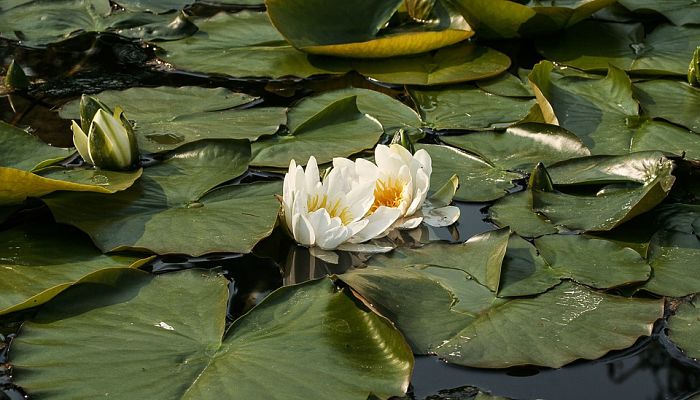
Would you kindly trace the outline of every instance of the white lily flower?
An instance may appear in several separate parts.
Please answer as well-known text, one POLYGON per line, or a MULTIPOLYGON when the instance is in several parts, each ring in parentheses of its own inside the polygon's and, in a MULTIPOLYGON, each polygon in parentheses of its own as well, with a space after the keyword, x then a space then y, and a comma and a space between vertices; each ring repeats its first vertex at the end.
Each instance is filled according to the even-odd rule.
POLYGON ((401 229, 412 229, 425 222, 433 226, 447 226, 455 222, 459 217, 459 208, 452 206, 446 206, 438 208, 425 201, 430 187, 430 178, 432 171, 432 162, 429 154, 425 150, 421 149, 412 154, 405 148, 399 144, 391 144, 390 146, 378 145, 375 150, 375 164, 366 160, 359 159, 354 162, 343 158, 334 158, 334 168, 341 168, 347 175, 345 180, 354 181, 363 184, 373 181, 374 187, 374 202, 370 210, 370 217, 382 208, 398 210, 400 215, 393 227, 401 229))
POLYGON ((121 109, 117 107, 112 115, 110 110, 102 103, 88 96, 84 96, 81 100, 81 121, 82 127, 73 120, 71 128, 73 132, 73 141, 78 152, 85 161, 100 168, 116 170, 130 169, 138 159, 138 149, 131 125, 124 115, 121 109))
POLYGON ((321 182, 316 159, 311 156, 305 170, 292 159, 284 181, 282 204, 285 224, 298 244, 310 247, 316 246, 324 250, 332 250, 368 241, 382 234, 391 227, 399 216, 399 210, 386 207, 370 212, 375 202, 374 195, 374 182, 370 181, 361 182, 347 179, 349 172, 343 167, 333 168, 321 182))

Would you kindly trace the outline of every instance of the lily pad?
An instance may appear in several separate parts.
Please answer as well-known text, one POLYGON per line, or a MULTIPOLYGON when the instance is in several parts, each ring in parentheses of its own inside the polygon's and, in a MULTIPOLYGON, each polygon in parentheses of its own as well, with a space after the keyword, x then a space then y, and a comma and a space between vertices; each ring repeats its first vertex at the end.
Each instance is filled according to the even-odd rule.
POLYGON ((464 42, 429 53, 409 56, 394 57, 378 60, 354 60, 352 64, 354 69, 362 75, 381 82, 396 84, 421 85, 440 85, 470 81, 492 77, 498 75, 510 67, 511 63, 509 57, 502 53, 491 48, 468 42, 464 42))
POLYGON ((548 234, 558 233, 558 229, 544 218, 536 213, 532 209, 532 195, 529 190, 524 192, 512 193, 496 201, 489 209, 490 220, 500 227, 509 227, 514 232, 523 237, 536 237, 548 234))
POLYGON ((197 270, 155 276, 136 270, 112 269, 93 274, 45 306, 30 323, 25 324, 12 349, 17 383, 33 395, 62 399, 102 397, 106 392, 135 397, 197 399, 248 399, 262 396, 268 399, 311 398, 366 399, 370 393, 383 397, 404 394, 413 365, 412 356, 401 336, 387 321, 368 310, 326 279, 278 290, 225 331, 225 319, 228 295, 226 278, 197 270), (89 382, 64 378, 68 376, 91 375, 89 382), (51 367, 57 360, 63 360, 61 369, 51 367), (262 386, 259 379, 277 384, 262 386), (176 375, 179 383, 174 385, 171 378, 176 375), (276 368, 268 368, 272 359, 276 368))
POLYGON ((698 359, 700 355, 700 311, 693 302, 689 304, 681 304, 674 315, 669 318, 669 338, 690 357, 698 359))
POLYGON ((135 257, 119 255, 104 255, 80 232, 74 229, 59 225, 34 226, 26 224, 0 232, 0 239, 5 245, 0 250, 0 289, 3 293, 0 303, 0 315, 18 311, 43 304, 88 274, 102 269, 127 266, 134 268, 144 264, 148 259, 139 259, 135 257))
POLYGON ((663 300, 649 300, 622 298, 593 291, 583 286, 566 282, 543 294, 532 298, 498 299, 488 289, 469 279, 436 280, 419 268, 365 268, 343 274, 341 278, 396 324, 417 354, 436 354, 452 363, 481 368, 503 368, 516 365, 532 364, 557 368, 578 358, 595 359, 611 350, 629 347, 639 336, 650 335, 653 323, 663 315, 663 300), (610 318, 612 312, 616 317, 610 318))
POLYGON ((350 95, 330 102, 310 100, 309 105, 305 99, 289 111, 288 116, 289 135, 277 135, 260 140, 252 144, 253 154, 252 165, 286 168, 293 158, 298 164, 305 165, 310 156, 315 156, 319 164, 330 162, 335 157, 345 157, 373 147, 379 140, 384 130, 379 121, 359 110, 357 95, 350 95))
POLYGON ((502 128, 514 124, 528 114, 531 107, 535 104, 535 100, 501 96, 487 92, 473 85, 462 85, 446 89, 430 90, 412 89, 410 93, 420 112, 423 120, 428 127, 439 130, 451 129, 476 130, 502 128))
POLYGON ((700 89, 691 86, 684 82, 665 80, 653 80, 649 81, 639 82, 634 84, 634 92, 642 107, 646 113, 655 118, 660 118, 683 126, 697 133, 700 133, 700 114, 697 109, 700 109, 700 89))
MULTIPOLYGON (((120 106, 130 120, 134 121, 135 130, 141 151, 156 152, 171 150, 184 144, 203 139, 247 139, 253 141, 262 136, 274 134, 286 120, 285 109, 280 107, 241 109, 230 109, 254 101, 255 97, 221 88, 185 87, 132 88, 121 91, 105 91, 94 96, 109 106, 120 106)), ((62 118, 79 118, 79 99, 65 105, 60 111, 62 118)))
POLYGON ((651 32, 645 34, 643 25, 638 23, 631 24, 609 23, 591 20, 581 22, 560 34, 542 39, 537 42, 537 48, 547 59, 586 70, 603 71, 612 65, 623 70, 643 74, 658 74, 686 76, 690 57, 700 40, 700 27, 694 26, 681 27, 670 25, 660 25, 651 32))
POLYGON ((146 169, 141 180, 128 190, 109 196, 97 194, 63 194, 51 196, 44 199, 58 221, 74 225, 90 235, 97 246, 105 252, 128 249, 153 252, 159 254, 182 253, 196 256, 214 252, 248 253, 258 241, 270 235, 276 222, 279 205, 273 194, 281 192, 281 182, 227 186, 214 190, 213 188, 240 175, 246 171, 250 155, 249 142, 229 140, 209 141, 205 140, 187 144, 168 154, 163 162, 146 169))
POLYGON ((546 165, 572 158, 587 156, 591 154, 588 149, 577 136, 558 126, 538 123, 524 123, 511 126, 504 132, 479 132, 456 136, 445 136, 441 138, 445 143, 452 145, 479 156, 496 166, 505 170, 530 172, 537 163, 541 162, 546 165))
MULTIPOLYGON (((674 164, 659 152, 640 152, 622 156, 596 156, 579 158, 557 163, 548 169, 551 179, 557 189, 566 190, 575 187, 588 186, 588 190, 577 189, 575 193, 566 193, 543 186, 531 188, 533 195, 533 210, 543 214, 552 223, 573 229, 589 231, 600 231, 609 230, 634 217, 652 209, 666 197, 676 178, 671 174, 674 164)), ((544 178, 547 173, 541 166, 532 173, 544 178)))
POLYGON ((697 24, 700 19, 700 4, 692 0, 667 0, 663 1, 647 0, 619 0, 619 3, 629 10, 637 12, 656 12, 661 14, 667 18, 676 25, 697 24))
POLYGON ((649 248, 649 261, 653 269, 653 274, 650 280, 641 288, 660 295, 679 297, 700 292, 700 278, 698 274, 697 260, 700 255, 700 228, 700 206, 683 204, 667 204, 654 210, 657 232, 651 237, 649 248))
POLYGON ((424 264, 429 265, 436 265, 441 267, 462 270, 492 291, 497 292, 500 280, 501 268, 511 230, 506 228, 480 234, 473 237, 461 244, 431 243, 419 248, 398 248, 386 255, 379 255, 372 257, 366 264, 371 267, 399 267, 424 264))
MULTIPOLYGON (((307 119, 322 109, 341 99, 353 96, 357 98, 357 108, 361 112, 377 119, 382 126, 386 135, 392 138, 398 129, 404 129, 414 141, 424 136, 420 129, 422 122, 420 116, 411 108, 396 99, 377 91, 359 88, 347 88, 327 92, 311 97, 304 98, 290 113, 293 119, 307 119)), ((293 120, 289 122, 294 124, 293 120)))
POLYGON ((260 12, 242 11, 234 14, 220 13, 208 19, 193 20, 199 28, 199 32, 185 39, 159 44, 163 51, 159 55, 163 60, 180 68, 204 73, 225 74, 237 77, 265 77, 276 78, 291 76, 303 78, 320 74, 343 74, 353 69, 347 63, 310 56, 292 47, 271 24, 266 14, 260 12))
POLYGON ((459 42, 475 34, 460 14, 450 12, 447 6, 450 3, 437 2, 423 21, 411 21, 406 26, 386 27, 389 21, 402 4, 403 0, 356 0, 349 4, 342 0, 266 0, 267 12, 273 24, 292 45, 301 50, 311 53, 335 56, 366 58, 377 58, 422 53, 459 42))
POLYGON ((478 87, 486 92, 501 96, 528 98, 534 97, 534 93, 528 83, 527 76, 529 72, 528 70, 518 69, 519 77, 507 72, 492 78, 481 80, 475 82, 478 87))
POLYGON ((503 170, 480 158, 449 146, 425 144, 417 144, 416 149, 425 149, 431 157, 433 169, 431 177, 431 187, 437 188, 449 179, 454 174, 458 175, 460 185, 454 199, 460 201, 471 201, 478 202, 495 200, 506 195, 507 191, 515 186, 512 181, 523 177, 522 175, 503 170))
POLYGON ((511 38, 538 34, 556 31, 573 25, 581 21, 597 11, 613 4, 615 0, 593 0, 579 1, 575 0, 559 1, 535 1, 485 0, 455 0, 456 4, 468 20, 474 24, 479 36, 490 38, 511 38))
POLYGON ((623 71, 611 66, 606 77, 602 79, 592 76, 555 68, 551 62, 545 61, 536 65, 531 74, 530 79, 536 90, 538 102, 542 110, 548 110, 546 114, 547 122, 559 125, 577 135, 590 149, 593 154, 624 154, 633 149, 633 143, 640 141, 650 143, 644 138, 664 136, 668 139, 664 142, 653 142, 665 147, 652 150, 672 150, 693 137, 688 133, 664 123, 640 116, 638 103, 633 96, 631 81, 623 71), (609 93, 602 98, 601 93, 609 93))
POLYGON ((12 40, 18 40, 27 45, 45 45, 63 40, 84 32, 116 31, 125 36, 142 38, 147 40, 156 39, 174 39, 189 36, 197 29, 179 15, 159 15, 121 10, 112 10, 109 0, 34 0, 15 5, 0 11, 0 24, 3 28, 1 35, 12 40))
POLYGON ((58 162, 73 154, 75 150, 50 146, 37 137, 32 135, 24 130, 0 121, 0 167, 9 167, 30 172, 40 167, 54 162, 58 162))
POLYGON ((197 0, 117 0, 116 3, 128 10, 135 11, 146 11, 156 13, 162 13, 174 10, 179 10, 190 4, 194 3, 197 0))

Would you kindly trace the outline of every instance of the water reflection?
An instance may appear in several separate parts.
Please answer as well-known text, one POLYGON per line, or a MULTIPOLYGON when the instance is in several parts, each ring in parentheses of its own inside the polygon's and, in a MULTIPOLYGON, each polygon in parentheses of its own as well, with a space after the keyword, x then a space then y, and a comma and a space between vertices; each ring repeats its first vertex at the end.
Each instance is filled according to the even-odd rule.
POLYGON ((412 383, 414 399, 422 399, 447 387, 476 386, 495 395, 519 399, 549 399, 564 400, 617 399, 652 400, 679 400, 688 399, 700 393, 700 367, 673 357, 660 341, 660 335, 648 340, 643 340, 630 351, 614 352, 598 361, 581 361, 559 369, 548 369, 532 367, 502 370, 489 370, 459 367, 445 363, 434 357, 417 357, 412 383))

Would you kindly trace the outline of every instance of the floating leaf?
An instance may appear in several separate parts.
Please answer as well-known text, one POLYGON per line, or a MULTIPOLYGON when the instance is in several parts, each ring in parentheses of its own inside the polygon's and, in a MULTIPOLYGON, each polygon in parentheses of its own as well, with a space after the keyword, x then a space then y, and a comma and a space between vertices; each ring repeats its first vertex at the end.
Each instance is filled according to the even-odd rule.
POLYGON ((49 146, 37 137, 30 134, 26 131, 0 121, 0 167, 9 167, 25 171, 31 171, 49 162, 59 162, 74 153, 73 149, 66 149, 49 146))
POLYGON ((489 209, 489 214, 491 221, 500 227, 509 227, 517 234, 524 237, 536 237, 548 234, 557 233, 557 228, 541 216, 532 211, 532 195, 530 191, 525 191, 507 195, 494 203, 489 209))
POLYGON ((500 96, 489 93, 473 85, 461 85, 457 87, 452 87, 448 89, 430 90, 410 89, 411 96, 417 105, 423 119, 428 127, 435 129, 454 129, 475 130, 501 128, 515 123, 523 118, 534 104, 535 100, 500 96))
POLYGON ((519 69, 519 76, 517 77, 507 72, 492 78, 481 80, 475 82, 478 87, 486 92, 501 96, 530 98, 534 97, 534 93, 528 83, 527 77, 529 70, 519 69))
POLYGON ((660 118, 683 126, 697 133, 700 133, 700 114, 698 111, 700 108, 700 89, 694 88, 686 83, 682 82, 666 80, 653 80, 649 81, 639 82, 634 84, 635 95, 646 113, 655 118, 660 118))
POLYGON ((438 187, 448 180, 454 174, 458 175, 460 186, 454 198, 461 201, 490 201, 504 196, 507 190, 514 187, 513 180, 521 178, 521 175, 503 170, 475 156, 449 146, 425 144, 417 144, 416 149, 425 149, 431 156, 433 169, 431 177, 431 187, 438 187))
POLYGON ((501 272, 501 266, 510 234, 510 230, 506 228, 488 232, 474 236, 467 241, 461 244, 431 243, 417 249, 405 248, 398 248, 386 255, 378 255, 371 258, 367 264, 371 267, 398 267, 423 264, 428 265, 436 265, 441 267, 462 270, 492 291, 498 291, 501 272))
MULTIPOLYGON (((420 117, 412 108, 389 96, 377 91, 359 88, 347 88, 323 93, 319 95, 305 98, 296 106, 290 114, 293 119, 306 119, 334 102, 343 98, 356 96, 358 110, 377 119, 382 126, 386 135, 391 136, 401 128, 415 140, 424 135, 420 129, 422 122, 420 117)), ((293 120, 289 122, 294 124, 293 120)))
POLYGON ((464 82, 496 76, 510 67, 510 59, 505 54, 487 47, 465 42, 441 49, 434 52, 410 56, 395 57, 378 60, 354 60, 352 64, 354 69, 361 74, 377 81, 396 84, 423 85, 437 85, 464 82))
POLYGON ((431 11, 429 21, 423 24, 412 21, 407 26, 385 27, 390 19, 402 4, 403 0, 387 0, 383 1, 355 0, 351 5, 341 0, 306 0, 302 1, 282 0, 266 0, 267 12, 273 24, 292 45, 306 52, 334 56, 369 58, 389 57, 426 52, 464 40, 474 34, 470 27, 459 14, 454 13, 442 2, 435 4, 431 11))
POLYGON ((12 349, 17 383, 33 395, 62 399, 102 397, 107 393, 133 397, 197 399, 248 399, 262 396, 267 399, 310 398, 366 399, 370 393, 383 397, 403 394, 407 387, 414 360, 400 334, 384 319, 372 313, 326 279, 278 290, 225 331, 225 319, 228 295, 226 278, 197 270, 155 276, 136 270, 112 269, 93 274, 46 305, 32 321, 25 324, 12 349), (90 375, 89 382, 65 378, 66 374, 73 376, 90 375), (61 369, 52 367, 56 360, 63 360, 61 369), (277 384, 262 386, 259 379, 277 384), (171 378, 176 375, 179 383, 174 384, 171 378), (273 359, 276 368, 268 368, 273 359))
POLYGON ((522 123, 510 127, 504 132, 479 132, 456 136, 445 136, 440 138, 446 143, 457 147, 479 156, 500 168, 510 170, 529 171, 539 162, 550 165, 556 162, 578 157, 589 156, 590 152, 578 137, 564 129, 554 125, 535 123, 522 123))
POLYGON ((141 180, 128 190, 109 196, 97 194, 59 194, 45 199, 56 219, 75 226, 89 234, 97 246, 104 251, 130 249, 151 251, 158 254, 181 253, 195 255, 216 252, 249 253, 257 242, 270 234, 276 222, 279 205, 273 194, 281 192, 280 182, 227 186, 212 191, 218 185, 234 178, 246 171, 250 155, 248 141, 221 140, 217 141, 199 141, 181 147, 166 156, 162 163, 147 168, 141 180))
POLYGON ((56 0, 46 1, 38 0, 20 3, 0 11, 0 24, 3 28, 2 36, 12 40, 18 40, 27 45, 45 45, 63 40, 84 32, 116 31, 126 36, 147 39, 174 39, 189 36, 196 28, 186 23, 177 23, 179 15, 175 16, 175 22, 172 15, 158 15, 147 13, 136 13, 123 10, 113 11, 108 0, 56 0))
POLYGON ((693 302, 689 304, 681 304, 674 315, 669 318, 668 330, 670 339, 690 357, 695 358, 700 358, 700 311, 693 302))
POLYGON ((657 231, 651 239, 649 247, 649 260, 653 270, 653 274, 650 280, 642 287, 646 290, 661 295, 679 297, 700 292, 700 278, 698 272, 697 260, 700 255, 700 228, 700 206, 683 204, 669 204, 657 208, 653 212, 657 231))
POLYGON ((663 300, 628 299, 596 292, 582 286, 566 282, 543 294, 532 298, 498 299, 486 288, 469 279, 460 271, 441 269, 453 272, 451 279, 435 279, 432 274, 436 267, 421 269, 409 268, 365 268, 346 273, 340 277, 396 324, 417 353, 434 353, 452 363, 483 368, 502 368, 517 365, 533 364, 557 368, 578 358, 595 359, 611 350, 629 347, 640 336, 650 334, 654 321, 663 315, 663 300))
POLYGON ((303 78, 320 74, 342 74, 353 69, 347 63, 324 59, 308 55, 292 47, 270 23, 266 13, 242 11, 234 14, 220 13, 208 19, 193 20, 200 29, 197 33, 188 38, 176 41, 161 43, 160 47, 166 52, 160 54, 161 58, 179 68, 206 73, 226 74, 237 77, 263 77, 278 78, 288 76, 294 76, 303 78))
POLYGON ((330 162, 335 157, 345 157, 373 147, 379 140, 383 132, 383 127, 376 119, 360 111, 356 94, 329 102, 303 101, 289 111, 288 116, 290 135, 276 135, 253 143, 253 158, 251 165, 287 168, 291 160, 295 159, 299 165, 304 165, 311 156, 315 156, 319 164, 330 162))
MULTIPOLYGON (((242 139, 255 140, 262 136, 274 134, 286 120, 285 109, 280 107, 241 109, 230 109, 254 101, 255 97, 221 88, 214 88, 182 87, 132 88, 121 91, 105 91, 95 96, 105 104, 113 106, 120 106, 128 117, 135 122, 135 132, 139 141, 139 148, 144 151, 157 152, 173 149, 184 144, 203 139, 242 139)), ((78 99, 65 105, 59 112, 63 118, 78 118, 78 99)))
POLYGON ((700 4, 691 0, 667 0, 663 1, 649 0, 619 0, 619 3, 629 10, 637 12, 647 12, 651 11, 659 13, 667 18, 676 25, 682 25, 696 23, 700 20, 700 4))
POLYGON ((548 170, 557 189, 566 190, 564 185, 583 186, 588 185, 589 190, 578 190, 574 193, 551 191, 541 187, 532 187, 533 195, 533 209, 539 212, 556 225, 561 225, 569 228, 590 231, 609 230, 634 217, 652 209, 666 197, 676 179, 671 174, 674 164, 659 152, 640 152, 622 156, 596 156, 573 159, 555 164, 548 170))
POLYGON ((646 74, 687 75, 689 57, 692 53, 700 40, 700 27, 695 26, 681 27, 669 25, 661 25, 646 35, 642 23, 629 24, 609 23, 590 20, 582 22, 559 34, 539 40, 537 44, 538 50, 548 59, 585 70, 604 71, 611 65, 626 71, 646 74))
POLYGON ((556 31, 571 26, 588 17, 597 11, 616 2, 612 0, 560 1, 555 2, 527 1, 522 2, 506 0, 454 0, 454 2, 469 21, 474 24, 479 36, 490 38, 512 38, 556 31))
POLYGON ((46 225, 40 226, 22 225, 11 229, 0 232, 0 239, 5 245, 0 250, 0 290, 4 294, 0 300, 0 314, 5 314, 40 305, 48 301, 86 275, 102 269, 124 266, 138 267, 148 259, 139 260, 135 257, 114 255, 110 256, 104 255, 86 238, 78 231, 59 225, 46 225))

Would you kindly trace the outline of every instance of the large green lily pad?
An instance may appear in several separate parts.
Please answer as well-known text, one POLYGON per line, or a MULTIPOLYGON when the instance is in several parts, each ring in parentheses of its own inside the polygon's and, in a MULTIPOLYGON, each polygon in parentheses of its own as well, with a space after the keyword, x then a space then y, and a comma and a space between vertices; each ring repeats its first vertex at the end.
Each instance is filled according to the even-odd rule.
POLYGON ((73 149, 68 149, 49 146, 40 139, 24 130, 0 121, 0 167, 9 167, 25 171, 32 171, 37 168, 52 162, 57 162, 62 160, 74 153, 73 149))
POLYGON ((600 293, 573 283, 564 283, 540 296, 508 300, 496 298, 493 293, 473 280, 467 279, 465 272, 443 269, 441 274, 452 271, 450 279, 435 278, 433 270, 441 269, 436 267, 408 268, 366 268, 343 274, 341 278, 396 324, 416 352, 436 354, 452 363, 483 368, 499 368, 528 364, 559 367, 578 358, 595 359, 614 349, 627 348, 640 336, 650 334, 654 321, 663 315, 663 300, 649 300, 622 298, 600 293))
POLYGON ((306 52, 326 55, 365 58, 392 57, 401 55, 421 53, 456 43, 471 36, 475 33, 462 17, 448 8, 447 3, 437 2, 421 21, 412 20, 407 24, 402 24, 396 27, 385 27, 402 4, 403 0, 356 0, 351 3, 341 0, 266 0, 267 12, 273 24, 292 45, 306 52))
POLYGON ((539 1, 481 0, 454 0, 455 3, 469 21, 474 24, 479 36, 491 38, 510 38, 538 34, 555 31, 574 25, 597 11, 616 2, 612 0, 593 0, 539 1))
POLYGON ((491 221, 500 227, 509 227, 514 232, 523 237, 536 237, 548 234, 558 233, 558 229, 544 218, 536 213, 532 209, 532 192, 528 190, 526 191, 510 194, 496 201, 489 209, 489 214, 491 221))
POLYGON ((589 20, 580 23, 561 33, 537 41, 538 50, 548 59, 585 70, 604 71, 611 65, 627 71, 643 74, 661 74, 686 76, 691 55, 700 41, 700 26, 685 26, 661 25, 652 31, 645 34, 644 27, 639 23, 630 24, 610 23, 589 20))
POLYGON ((398 267, 423 264, 428 265, 436 265, 441 267, 462 270, 492 291, 497 292, 500 280, 501 267, 506 250, 510 234, 510 230, 506 228, 488 232, 474 236, 467 241, 461 244, 431 243, 419 248, 398 248, 387 255, 377 255, 370 259, 367 264, 371 267, 398 267))
POLYGON ((288 135, 277 135, 257 141, 252 145, 253 153, 252 165, 286 168, 293 158, 300 165, 305 165, 310 156, 315 156, 319 164, 329 162, 335 157, 345 157, 373 147, 379 140, 384 130, 381 124, 374 118, 360 111, 358 104, 358 96, 350 93, 349 96, 329 101, 304 100, 288 112, 288 124, 290 132, 288 135))
POLYGON ((281 192, 281 183, 269 183, 226 186, 216 190, 211 189, 246 172, 250 156, 248 141, 223 140, 215 141, 206 140, 187 144, 168 154, 162 163, 146 169, 141 180, 128 190, 109 196, 97 194, 72 194, 66 193, 45 198, 47 204, 58 221, 74 225, 89 234, 97 246, 104 251, 130 249, 153 252, 159 254, 179 253, 198 255, 214 252, 249 252, 257 242, 270 234, 276 222, 279 205, 273 194, 281 192))
MULTIPOLYGON (((241 109, 229 109, 254 101, 255 97, 221 88, 214 89, 187 86, 181 87, 133 88, 121 91, 105 91, 94 96, 112 107, 121 106, 129 120, 133 120, 141 151, 156 152, 171 150, 181 145, 198 140, 207 139, 247 139, 253 141, 262 136, 274 134, 286 120, 285 109, 280 107, 241 109)), ((75 100, 65 105, 59 112, 63 118, 79 118, 79 101, 75 100)))
POLYGON ((157 39, 170 40, 189 36, 197 29, 187 20, 178 15, 158 15, 146 13, 112 10, 109 0, 34 0, 12 5, 0 12, 0 24, 3 28, 1 35, 12 40, 18 40, 27 45, 45 45, 63 40, 84 32, 92 32, 115 31, 122 35, 150 40, 157 39))
POLYGON ((114 255, 103 255, 80 231, 60 225, 46 225, 40 226, 22 225, 0 232, 0 240, 5 244, 0 250, 0 291, 4 294, 0 299, 0 315, 9 313, 40 305, 48 301, 83 277, 95 271, 108 268, 128 266, 137 267, 143 264, 147 259, 140 260, 134 256, 114 255))
POLYGON ((659 207, 653 211, 657 232, 652 236, 649 246, 649 260, 653 269, 653 274, 650 280, 644 285, 643 289, 657 294, 678 297, 700 292, 700 279, 697 260, 700 255, 700 206, 684 204, 668 204, 659 207))
POLYGON ((495 95, 487 92, 473 85, 459 85, 461 86, 437 90, 425 90, 415 89, 410 91, 411 96, 417 105, 423 119, 428 127, 435 129, 453 129, 476 130, 500 128, 510 125, 520 120, 527 115, 531 107, 535 104, 534 100, 495 95))
POLYGON ((506 195, 506 191, 514 187, 513 180, 521 178, 522 175, 501 169, 480 158, 449 146, 425 144, 418 144, 416 149, 425 149, 431 156, 433 169, 431 177, 431 187, 436 188, 448 181, 453 174, 458 175, 460 185, 454 197, 455 200, 466 201, 489 201, 497 199, 506 195))
POLYGON ((684 82, 665 80, 653 80, 635 83, 634 88, 635 95, 646 113, 655 118, 660 118, 683 126, 695 132, 700 133, 700 114, 697 109, 700 109, 700 89, 691 86, 684 82))
POLYGON ((429 53, 415 55, 373 60, 354 60, 352 64, 354 69, 361 74, 377 81, 396 84, 423 85, 434 85, 449 84, 470 81, 492 77, 498 75, 507 69, 511 63, 509 57, 496 50, 469 42, 464 42, 429 53))
MULTIPOLYGON (((652 209, 667 196, 676 178, 671 174, 674 164, 659 152, 640 152, 622 156, 595 156, 569 160, 555 164, 548 170, 556 189, 573 191, 568 193, 554 190, 546 185, 531 188, 533 197, 533 210, 543 214, 552 223, 574 229, 588 231, 600 231, 609 230, 634 217, 652 209)), ((541 178, 541 182, 549 178, 543 167, 538 167, 533 173, 541 178)))
POLYGON ((260 396, 269 399, 304 399, 313 398, 366 399, 370 393, 384 398, 405 393, 413 364, 413 358, 402 337, 387 321, 365 308, 343 290, 339 290, 327 279, 278 290, 225 331, 225 319, 228 295, 226 279, 208 272, 194 270, 156 276, 135 270, 113 269, 93 274, 45 306, 31 322, 25 324, 12 350, 17 382, 32 395, 63 399, 104 397, 105 393, 133 397, 197 399, 248 399, 260 396), (92 378, 87 381, 65 378, 86 375, 92 378), (59 360, 63 368, 52 367, 59 360), (271 386, 260 382, 276 382, 271 386))
POLYGON ((340 74, 350 71, 351 67, 344 62, 317 62, 318 57, 310 56, 292 47, 270 23, 266 13, 242 11, 234 14, 220 13, 208 19, 194 20, 200 31, 185 39, 159 44, 164 51, 160 56, 164 61, 174 64, 177 68, 206 73, 225 74, 237 77, 265 77, 276 78, 291 76, 303 78, 320 74, 340 74))
POLYGON ((508 72, 502 74, 495 77, 478 81, 475 82, 478 87, 486 92, 501 96, 525 98, 530 98, 534 97, 534 93, 528 83, 527 76, 529 74, 529 70, 518 68, 518 77, 508 72))
POLYGON ((530 76, 531 83, 535 85, 538 102, 542 110, 547 110, 547 122, 557 124, 577 135, 590 149, 593 154, 624 154, 640 146, 638 142, 660 146, 649 150, 673 151, 692 139, 693 135, 681 129, 640 115, 638 102, 633 96, 631 81, 623 71, 611 66, 607 76, 603 79, 593 76, 571 72, 566 69, 557 68, 547 60, 536 65, 530 76), (660 137, 665 140, 648 141, 654 137, 660 137))
POLYGON ((689 304, 681 304, 674 315, 669 318, 669 338, 686 353, 689 357, 700 358, 700 311, 693 302, 689 304))
POLYGON ((649 0, 619 0, 619 3, 631 11, 640 12, 658 12, 667 18, 676 25, 697 24, 700 19, 700 4, 692 0, 667 0, 663 1, 649 0))
POLYGON ((479 132, 456 136, 445 136, 441 139, 446 143, 457 147, 479 156, 502 169, 529 172, 537 163, 541 162, 546 165, 572 158, 587 156, 591 154, 589 150, 577 136, 558 126, 546 124, 529 122, 511 126, 504 132, 479 132))

